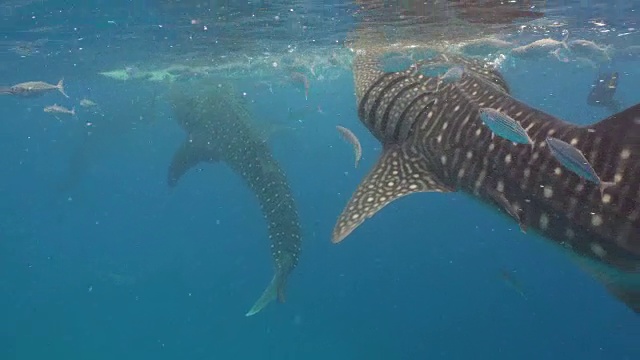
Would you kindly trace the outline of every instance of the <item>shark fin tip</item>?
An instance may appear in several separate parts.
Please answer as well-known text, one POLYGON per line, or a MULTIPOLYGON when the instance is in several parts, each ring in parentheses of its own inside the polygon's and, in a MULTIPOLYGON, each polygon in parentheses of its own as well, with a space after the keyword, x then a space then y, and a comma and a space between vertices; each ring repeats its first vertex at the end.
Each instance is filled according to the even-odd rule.
POLYGON ((276 274, 272 279, 270 283, 267 287, 263 292, 259 298, 245 315, 247 317, 254 315, 258 313, 264 309, 267 305, 278 298, 283 291, 284 290, 279 287, 283 286, 280 277, 276 274))
POLYGON ((373 168, 366 177, 362 180, 338 219, 333 231, 332 242, 337 243, 341 241, 366 220, 372 217, 385 206, 399 198, 416 192, 436 192, 451 191, 443 185, 440 185, 438 179, 425 169, 423 161, 414 148, 409 145, 394 145, 386 149, 373 168), (420 180, 415 179, 416 174, 420 180))

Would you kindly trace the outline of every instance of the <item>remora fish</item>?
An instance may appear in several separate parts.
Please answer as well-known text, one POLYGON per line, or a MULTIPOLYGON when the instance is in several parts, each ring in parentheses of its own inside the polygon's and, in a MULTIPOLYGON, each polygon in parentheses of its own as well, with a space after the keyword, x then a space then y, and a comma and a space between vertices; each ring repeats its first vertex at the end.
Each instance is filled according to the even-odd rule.
POLYGON ((340 242, 357 227, 389 203, 403 196, 419 192, 438 192, 461 191, 503 210, 519 222, 566 249, 619 299, 636 312, 640 312, 640 177, 640 103, 591 126, 582 127, 571 124, 529 106, 511 97, 505 82, 499 73, 480 62, 462 58, 448 58, 465 66, 465 74, 458 83, 448 85, 433 93, 439 79, 410 71, 386 73, 381 70, 378 60, 381 50, 358 48, 353 62, 358 113, 362 122, 383 145, 383 152, 371 171, 361 182, 338 219, 332 235, 333 243, 340 242), (604 181, 615 180, 617 186, 606 189, 602 197, 598 185, 583 181, 579 176, 565 169, 554 159, 545 142, 550 135, 572 144, 583 152, 594 169, 604 181), (535 148, 513 144, 507 140, 491 136, 491 131, 483 126, 478 110, 484 106, 499 109, 526 128, 535 148))
POLYGON ((284 303, 286 280, 297 264, 301 247, 301 233, 296 206, 284 173, 272 155, 268 147, 256 132, 252 129, 250 115, 244 106, 241 98, 235 96, 232 87, 227 85, 212 86, 208 83, 193 95, 193 85, 186 89, 176 89, 172 105, 176 120, 189 136, 175 154, 168 171, 168 183, 170 187, 176 186, 180 178, 189 170, 201 162, 224 162, 245 180, 256 196, 268 225, 269 237, 271 241, 271 252, 275 265, 275 275, 266 289, 246 315, 250 316, 259 312, 269 303, 277 298, 284 303))

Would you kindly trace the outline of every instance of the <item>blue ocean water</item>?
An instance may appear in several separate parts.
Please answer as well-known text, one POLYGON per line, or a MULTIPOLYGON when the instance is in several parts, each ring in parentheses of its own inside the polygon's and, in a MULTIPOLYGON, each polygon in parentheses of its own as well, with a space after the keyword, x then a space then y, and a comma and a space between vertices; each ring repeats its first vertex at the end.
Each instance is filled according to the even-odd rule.
MULTIPOLYGON (((37 79, 55 84, 62 77, 71 100, 54 91, 34 99, 0 96, 0 169, 0 315, 0 359, 477 359, 640 359, 640 319, 560 250, 538 235, 521 233, 515 222, 462 193, 413 195, 391 203, 339 245, 330 243, 331 230, 349 197, 380 155, 381 145, 357 119, 352 73, 346 68, 312 78, 307 101, 303 90, 280 73, 256 75, 250 64, 233 74, 233 80, 260 126, 274 126, 267 143, 285 171, 298 206, 304 237, 301 261, 288 282, 286 304, 272 304, 254 317, 243 316, 273 275, 266 227, 255 196, 225 164, 202 164, 185 175, 176 189, 167 188, 167 167, 186 134, 173 120, 167 93, 168 81, 120 80, 98 74, 127 66, 150 67, 155 63, 190 62, 206 53, 208 63, 220 64, 227 51, 256 59, 268 51, 277 63, 279 51, 303 59, 314 38, 327 55, 340 50, 347 31, 360 20, 348 16, 358 6, 333 2, 297 3, 316 9, 307 17, 285 19, 287 3, 275 10, 289 24, 280 29, 291 38, 251 39, 256 33, 273 31, 244 20, 236 26, 233 17, 275 4, 232 4, 225 17, 212 15, 212 5, 143 1, 20 1, 2 3, 0 71, 3 86, 37 79), (351 148, 336 134, 336 124, 351 128, 361 141, 364 158, 355 170, 351 148), (41 109, 54 103, 76 108, 77 117, 52 116, 41 109), (236 30, 239 51, 224 41, 227 28, 236 30), (85 97, 97 102, 99 110, 81 108, 77 102, 85 97), (517 283, 504 281, 503 270, 513 273, 517 283), (269 82, 272 91, 257 84, 259 77, 269 82), (212 34, 202 34, 202 24, 209 22, 212 34), (188 44, 196 36, 205 50, 188 44), (314 35, 299 35, 303 25, 314 35), (197 27, 187 23, 199 15, 197 27), (317 24, 335 24, 330 30, 317 24)), ((516 99, 578 125, 593 123, 612 114, 605 108, 587 106, 585 99, 601 66, 545 60, 519 60, 507 56, 501 69, 516 99)), ((638 45, 638 2, 586 2, 560 3, 553 15, 569 24, 574 35, 592 39, 608 35, 617 48, 638 45), (592 19, 605 22, 610 33, 599 33, 586 27, 592 19)), ((617 95, 625 108, 640 102, 640 59, 620 55, 604 66, 622 74, 617 95)), ((518 34, 522 42, 548 35, 560 39, 560 29, 518 34)))

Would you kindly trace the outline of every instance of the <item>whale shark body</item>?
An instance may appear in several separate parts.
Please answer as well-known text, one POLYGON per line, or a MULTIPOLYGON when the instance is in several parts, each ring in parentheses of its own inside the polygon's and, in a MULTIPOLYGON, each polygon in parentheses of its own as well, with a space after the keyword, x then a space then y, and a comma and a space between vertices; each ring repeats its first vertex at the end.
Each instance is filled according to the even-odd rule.
POLYGON ((448 55, 429 61, 465 67, 464 75, 456 82, 442 85, 437 76, 426 76, 414 68, 399 72, 384 72, 380 60, 383 50, 361 47, 356 50, 353 66, 359 119, 383 145, 382 154, 373 168, 358 186, 336 223, 332 236, 333 243, 340 242, 361 224, 391 202, 403 196, 419 192, 445 192, 462 191, 504 212, 525 229, 532 229, 544 237, 568 250, 580 264, 605 284, 608 290, 635 312, 640 312, 640 103, 591 126, 576 126, 533 108, 513 98, 505 80, 496 69, 478 60, 448 55), (551 135, 580 149, 603 180, 616 182, 602 193, 597 185, 588 182, 563 167, 551 154, 544 140, 551 135), (479 113, 480 108, 493 108, 511 117, 526 130, 534 144, 517 144, 493 134, 481 121, 479 113))
POLYGON ((190 169, 202 162, 223 162, 232 168, 235 173, 242 177, 255 194, 268 225, 269 237, 271 241, 271 252, 275 265, 275 274, 271 282, 246 315, 250 316, 256 314, 277 297, 283 303, 285 299, 285 289, 287 278, 297 264, 301 247, 301 232, 295 203, 284 173, 272 155, 268 147, 252 127, 249 114, 238 96, 230 86, 205 84, 202 90, 192 91, 193 86, 175 91, 172 106, 176 120, 187 133, 187 138, 175 154, 168 171, 168 183, 170 187, 176 186, 180 178, 190 169))

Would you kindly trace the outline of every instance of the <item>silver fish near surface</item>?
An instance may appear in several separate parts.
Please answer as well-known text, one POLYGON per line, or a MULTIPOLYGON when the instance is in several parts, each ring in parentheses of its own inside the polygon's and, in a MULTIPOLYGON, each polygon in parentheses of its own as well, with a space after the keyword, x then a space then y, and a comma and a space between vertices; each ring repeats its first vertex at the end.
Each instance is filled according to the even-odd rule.
POLYGON ((384 35, 369 28, 360 28, 352 47, 356 49, 353 64, 356 99, 359 119, 384 146, 378 161, 357 187, 336 222, 332 235, 333 243, 341 242, 367 219, 372 217, 390 203, 404 196, 421 192, 463 192, 486 203, 565 250, 587 271, 607 287, 609 292, 635 312, 640 313, 640 146, 640 103, 592 125, 582 126, 572 124, 530 106, 514 98, 500 72, 482 61, 449 55, 447 60, 465 66, 465 73, 460 82, 435 92, 439 79, 412 71, 386 72, 380 68, 379 56, 384 53, 384 35), (549 150, 546 141, 548 137, 558 138, 581 150, 596 173, 605 179, 614 179, 617 185, 609 188, 602 196, 599 186, 582 178, 559 164, 549 150), (484 125, 479 110, 487 107, 497 109, 521 125, 535 145, 533 149, 492 136, 493 132, 484 125))
POLYGON ((168 170, 168 185, 173 188, 189 170, 203 162, 216 163, 224 163, 243 179, 255 195, 267 224, 271 254, 274 264, 274 274, 271 281, 262 294, 246 314, 251 316, 261 311, 274 300, 285 301, 285 290, 288 277, 297 265, 301 249, 301 230, 295 201, 283 170, 255 129, 251 121, 251 116, 240 95, 229 84, 211 84, 208 80, 182 87, 178 84, 172 93, 172 108, 176 120, 187 134, 187 138, 176 151, 168 170))
POLYGON ((470 41, 464 43, 460 46, 460 50, 467 55, 485 55, 504 49, 514 46, 511 42, 495 38, 481 38, 470 41))
POLYGON ((535 59, 547 56, 559 48, 563 48, 570 51, 567 41, 569 34, 567 33, 561 41, 558 41, 550 38, 540 39, 526 45, 520 46, 512 49, 510 54, 518 58, 529 59, 535 59))
POLYGON ((578 40, 573 40, 568 43, 568 46, 573 54, 577 56, 582 57, 601 63, 608 62, 612 60, 611 54, 613 51, 613 46, 601 46, 591 41, 583 39, 576 39, 578 40))
POLYGON ((603 193, 606 188, 615 185, 615 182, 603 182, 580 150, 577 149, 573 146, 559 139, 552 137, 548 137, 546 142, 553 156, 566 168, 576 174, 580 177, 593 183, 599 186, 601 193, 603 193))
POLYGON ((492 108, 481 108, 479 111, 480 118, 485 125, 495 134, 507 140, 520 144, 529 144, 533 145, 533 143, 526 131, 517 121, 502 112, 492 108))

